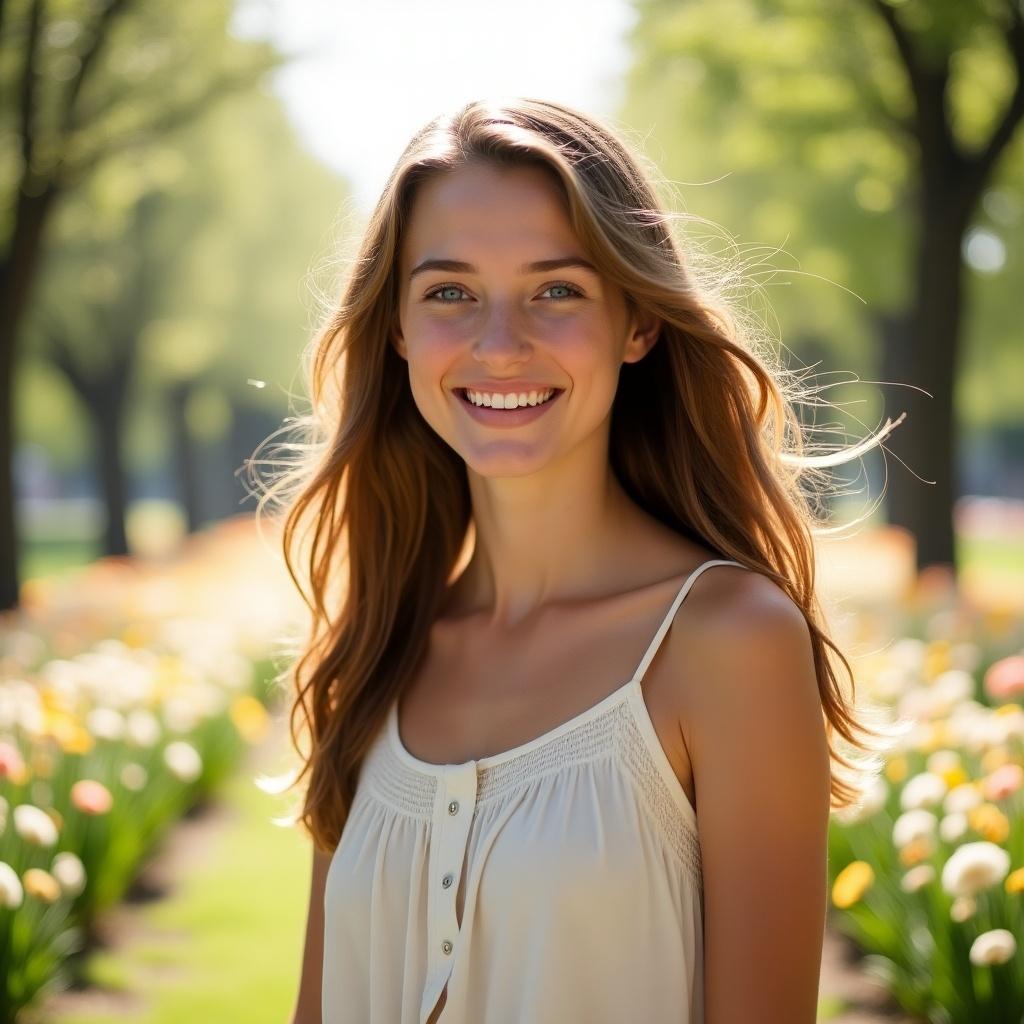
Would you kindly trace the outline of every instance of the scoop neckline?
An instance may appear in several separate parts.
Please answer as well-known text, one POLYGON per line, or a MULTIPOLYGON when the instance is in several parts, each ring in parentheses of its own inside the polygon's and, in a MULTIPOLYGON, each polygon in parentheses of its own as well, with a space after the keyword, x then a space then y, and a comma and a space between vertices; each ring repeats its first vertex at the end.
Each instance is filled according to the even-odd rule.
POLYGON ((478 769, 488 768, 529 752, 590 719, 629 695, 634 690, 639 691, 640 680, 635 673, 629 680, 618 686, 604 698, 558 725, 536 737, 506 750, 482 757, 461 762, 447 762, 443 763, 429 762, 414 756, 405 746, 400 736, 398 725, 398 699, 392 702, 388 717, 388 734, 392 747, 399 759, 415 769, 430 775, 440 775, 451 769, 474 766, 478 769))

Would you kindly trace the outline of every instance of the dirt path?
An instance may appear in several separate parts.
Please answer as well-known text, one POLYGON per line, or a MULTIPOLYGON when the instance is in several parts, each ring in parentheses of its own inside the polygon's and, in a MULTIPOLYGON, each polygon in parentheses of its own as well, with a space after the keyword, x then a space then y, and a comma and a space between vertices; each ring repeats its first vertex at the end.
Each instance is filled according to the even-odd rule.
POLYGON ((819 986, 819 1001, 831 997, 842 999, 849 1007, 837 1016, 827 1018, 829 1024, 922 1024, 921 1019, 908 1016, 902 1011, 881 984, 865 974, 858 966, 855 947, 847 937, 830 927, 826 932, 819 986))

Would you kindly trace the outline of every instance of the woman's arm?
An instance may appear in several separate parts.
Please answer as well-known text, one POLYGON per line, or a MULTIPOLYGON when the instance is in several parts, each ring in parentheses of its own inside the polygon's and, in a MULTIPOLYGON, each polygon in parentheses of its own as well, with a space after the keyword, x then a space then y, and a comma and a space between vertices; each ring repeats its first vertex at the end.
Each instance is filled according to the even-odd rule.
POLYGON ((699 664, 699 678, 689 679, 681 723, 693 765, 704 882, 705 1024, 811 1024, 815 1022, 827 903, 827 841, 829 817, 830 760, 807 623, 797 605, 766 576, 752 574, 716 604, 699 641, 699 659, 690 650, 688 674, 699 664))
POLYGON ((310 896, 300 984, 296 1006, 289 1024, 321 1024, 322 1006, 322 977, 324 922, 324 894, 327 872, 332 855, 322 852, 314 846, 310 896))

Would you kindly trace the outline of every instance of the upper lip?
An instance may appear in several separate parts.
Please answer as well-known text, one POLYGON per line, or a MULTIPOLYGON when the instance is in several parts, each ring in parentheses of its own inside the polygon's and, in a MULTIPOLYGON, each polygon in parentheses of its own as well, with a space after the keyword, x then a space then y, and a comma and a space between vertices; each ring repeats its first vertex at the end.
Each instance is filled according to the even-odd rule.
POLYGON ((557 386, 529 381, 503 381, 499 383, 470 384, 458 385, 455 390, 472 390, 484 393, 511 394, 528 393, 532 391, 540 391, 549 389, 560 390, 557 386))

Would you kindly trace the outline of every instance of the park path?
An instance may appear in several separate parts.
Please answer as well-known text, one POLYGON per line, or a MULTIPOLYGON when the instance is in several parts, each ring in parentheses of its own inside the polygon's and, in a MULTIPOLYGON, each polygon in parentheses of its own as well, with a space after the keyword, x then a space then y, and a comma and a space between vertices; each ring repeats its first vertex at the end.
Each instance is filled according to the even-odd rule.
MULTIPOLYGON (((191 811, 172 828, 157 851, 146 864, 129 893, 129 898, 104 916, 97 929, 103 948, 116 957, 119 949, 128 949, 133 942, 151 938, 144 916, 145 906, 155 899, 174 898, 175 890, 192 869, 200 867, 226 830, 232 829, 236 816, 230 803, 216 796, 191 811)), ((881 984, 866 976, 858 967, 852 942, 829 926, 826 934, 823 952, 819 998, 827 1006, 836 998, 846 1006, 840 1013, 818 1018, 824 1024, 919 1024, 899 1011, 881 984)), ((146 1005, 144 994, 89 987, 61 992, 47 1003, 45 1020, 54 1024, 85 1018, 115 1022, 138 1020, 146 1005)), ((289 745, 285 716, 277 711, 267 736, 258 744, 248 749, 239 770, 250 779, 262 771, 272 775, 282 770, 282 758, 289 745)), ((135 979, 144 993, 149 987, 145 982, 178 970, 173 964, 146 966, 147 976, 135 979)))

